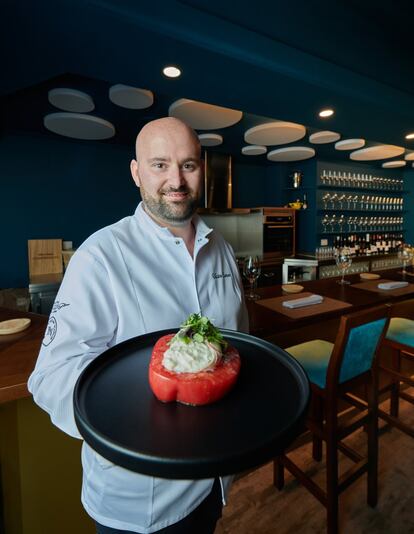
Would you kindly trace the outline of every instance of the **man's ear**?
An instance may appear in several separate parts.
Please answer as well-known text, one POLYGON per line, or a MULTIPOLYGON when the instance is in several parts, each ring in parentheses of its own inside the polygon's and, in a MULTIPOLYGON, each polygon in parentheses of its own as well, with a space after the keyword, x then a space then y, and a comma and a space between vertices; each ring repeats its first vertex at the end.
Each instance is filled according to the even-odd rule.
POLYGON ((132 177, 137 187, 140 187, 140 182, 138 169, 138 165, 137 161, 133 159, 130 164, 130 169, 132 177))

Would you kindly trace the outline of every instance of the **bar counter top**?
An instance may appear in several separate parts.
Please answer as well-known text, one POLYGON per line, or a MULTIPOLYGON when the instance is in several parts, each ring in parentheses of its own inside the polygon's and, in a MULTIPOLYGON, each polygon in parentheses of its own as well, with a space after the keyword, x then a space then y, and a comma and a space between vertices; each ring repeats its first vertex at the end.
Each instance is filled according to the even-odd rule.
MULTIPOLYGON (((351 307, 300 319, 293 319, 257 304, 257 301, 247 301, 250 321, 250 330, 253 335, 264 339, 268 339, 283 347, 294 340, 298 342, 306 338, 306 329, 313 338, 328 330, 328 325, 333 321, 337 321, 342 314, 351 312, 389 302, 396 302, 414 297, 414 292, 398 297, 389 294, 366 291, 349 286, 342 286, 337 283, 338 278, 301 282, 304 288, 304 292, 309 292, 349 303, 351 307)), ((0 321, 22 317, 28 317, 32 319, 31 326, 21 333, 9 335, 0 335, 0 403, 11 401, 30 396, 27 386, 27 380, 34 367, 48 319, 46 316, 0 308, 0 321)), ((257 292, 262 299, 283 296, 287 294, 283 292, 281 285, 259 288, 257 292)), ((390 280, 401 280, 402 276, 397 268, 378 273, 383 278, 390 280)), ((358 275, 350 275, 346 277, 353 284, 361 281, 358 275)), ((414 275, 408 277, 407 281, 414 283, 414 275)))
POLYGON ((6 402, 30 396, 27 386, 27 380, 33 369, 35 364, 48 320, 47 316, 13 310, 4 308, 0 308, 0 321, 24 317, 31 318, 31 325, 25 330, 19 333, 6 335, 0 335, 0 404, 6 402))

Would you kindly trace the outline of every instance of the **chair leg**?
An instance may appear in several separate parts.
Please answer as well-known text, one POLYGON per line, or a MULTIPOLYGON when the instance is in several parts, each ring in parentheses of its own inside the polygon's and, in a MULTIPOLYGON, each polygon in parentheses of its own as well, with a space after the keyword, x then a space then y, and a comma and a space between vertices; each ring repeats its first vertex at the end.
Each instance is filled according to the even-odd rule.
POLYGON ((367 402, 368 400, 368 428, 367 433, 368 449, 367 486, 367 504, 374 508, 377 504, 378 498, 378 368, 372 368, 372 381, 368 389, 367 402))
MULTIPOLYGON (((323 424, 324 413, 323 408, 323 399, 314 394, 312 401, 312 405, 310 415, 316 425, 320 428, 322 428, 323 424)), ((312 456, 315 461, 321 461, 323 453, 322 446, 323 448, 323 443, 322 439, 313 434, 312 437, 312 456)))
MULTIPOLYGON (((390 415, 397 418, 399 414, 399 403, 400 383, 398 379, 393 379, 393 382, 391 386, 390 409, 390 415)), ((401 357, 400 350, 394 348, 392 355, 392 366, 394 370, 400 372, 401 366, 401 357)))
POLYGON ((284 466, 281 457, 277 457, 273 462, 273 483, 275 487, 277 487, 278 490, 282 490, 284 486, 284 466))
POLYGON ((327 407, 328 411, 326 421, 326 431, 327 435, 326 446, 326 467, 327 485, 326 489, 327 501, 327 534, 338 534, 339 497, 338 484, 338 452, 336 440, 337 424, 337 417, 336 412, 337 408, 336 403, 332 403, 335 405, 327 407))

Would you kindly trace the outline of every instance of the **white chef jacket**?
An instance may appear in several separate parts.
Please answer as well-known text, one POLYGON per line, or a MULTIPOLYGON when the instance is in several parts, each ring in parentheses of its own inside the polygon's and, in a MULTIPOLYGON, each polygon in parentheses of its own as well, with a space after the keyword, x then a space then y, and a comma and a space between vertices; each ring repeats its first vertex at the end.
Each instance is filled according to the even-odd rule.
MULTIPOLYGON (((240 277, 232 249, 219 234, 212 230, 195 214, 193 221, 196 229, 194 255, 192 259, 183 240, 157 224, 148 216, 141 202, 133 215, 98 231, 87 239, 72 257, 53 306, 35 369, 29 379, 28 386, 37 404, 49 413, 53 423, 71 436, 81 438, 74 420, 72 396, 76 380, 88 363, 108 348, 127 339, 150 332, 177 327, 192 313, 199 312, 209 317, 216 326, 241 331, 248 331, 248 322, 240 277)), ((111 528, 146 533, 154 532, 180 520, 198 506, 211 490, 213 480, 168 480, 141 475, 115 465, 98 454, 84 442, 82 449, 83 481, 82 488, 82 502, 89 515, 98 522, 111 528)), ((222 478, 223 500, 230 479, 222 478)))

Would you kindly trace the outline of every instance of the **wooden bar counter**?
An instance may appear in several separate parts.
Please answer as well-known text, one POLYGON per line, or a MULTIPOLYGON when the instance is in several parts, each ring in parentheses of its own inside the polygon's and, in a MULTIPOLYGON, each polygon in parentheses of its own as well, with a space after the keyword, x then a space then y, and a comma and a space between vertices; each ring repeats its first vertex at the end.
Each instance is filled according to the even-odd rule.
POLYGON ((30 396, 27 386, 27 380, 34 367, 48 319, 46 316, 0 308, 0 321, 23 317, 27 317, 31 319, 31 323, 29 327, 20 333, 0 336, 0 404, 6 402, 17 399, 30 396))
POLYGON ((48 317, 30 313, 26 313, 0 308, 0 321, 22 317, 29 317, 31 321, 30 327, 18 334, 0 336, 0 469, 1 473, 0 494, 2 498, 0 517, 0 533, 15 534, 91 534, 95 532, 94 524, 84 511, 80 501, 81 484, 80 441, 69 437, 59 430, 51 423, 48 415, 35 404, 27 388, 27 381, 35 365, 47 323, 48 317))

